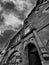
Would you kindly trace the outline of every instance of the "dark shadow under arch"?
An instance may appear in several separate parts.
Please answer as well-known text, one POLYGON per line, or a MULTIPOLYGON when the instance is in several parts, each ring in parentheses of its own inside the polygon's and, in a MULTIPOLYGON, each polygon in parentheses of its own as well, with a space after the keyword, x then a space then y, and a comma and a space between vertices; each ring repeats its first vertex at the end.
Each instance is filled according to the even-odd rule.
MULTIPOLYGON (((38 52, 35 45, 32 43, 28 43, 30 44, 27 44, 25 48, 25 52, 28 52, 29 65, 42 65, 41 62, 38 52)), ((26 53, 24 54, 27 55, 26 53)))

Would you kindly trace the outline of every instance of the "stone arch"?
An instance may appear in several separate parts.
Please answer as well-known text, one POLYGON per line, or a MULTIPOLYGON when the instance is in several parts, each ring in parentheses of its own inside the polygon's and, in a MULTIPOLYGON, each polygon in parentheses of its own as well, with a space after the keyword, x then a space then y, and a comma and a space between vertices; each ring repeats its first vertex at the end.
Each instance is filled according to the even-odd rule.
POLYGON ((29 65, 37 65, 41 65, 41 62, 40 57, 37 50, 36 46, 32 43, 30 43, 26 45, 24 49, 24 50, 26 57, 28 56, 29 61, 29 65), (34 64, 35 62, 39 62, 35 64, 34 64), (30 63, 34 62, 33 63, 33 64, 30 63), (35 60, 35 58, 36 58, 36 59, 35 60), (33 60, 32 61, 32 59, 33 59, 33 60))

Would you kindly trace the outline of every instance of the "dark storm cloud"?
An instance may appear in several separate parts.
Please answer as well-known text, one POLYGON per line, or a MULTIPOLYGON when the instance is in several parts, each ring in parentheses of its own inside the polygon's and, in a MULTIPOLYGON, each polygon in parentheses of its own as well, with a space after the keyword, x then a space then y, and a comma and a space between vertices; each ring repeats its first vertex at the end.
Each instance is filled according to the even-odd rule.
POLYGON ((10 10, 14 8, 15 6, 13 2, 6 2, 4 5, 5 10, 6 9, 10 9, 10 10))
MULTIPOLYGON (((10 14, 12 12, 14 13, 14 15, 16 15, 16 18, 18 16, 19 19, 24 21, 27 16, 27 13, 30 11, 31 8, 30 7, 31 4, 34 4, 34 1, 37 1, 35 0, 33 1, 33 0, 30 0, 30 2, 31 4, 27 3, 27 1, 29 1, 29 0, 26 0, 26 4, 25 5, 23 5, 23 8, 21 7, 21 4, 23 0, 18 2, 18 3, 16 2, 16 4, 13 3, 12 1, 5 1, 5 2, 1 3, 4 12, 5 11, 7 14, 10 14), (19 4, 20 4, 20 9, 19 9, 19 4), (21 8, 23 9, 22 11, 21 8), (18 5, 17 5, 18 4, 18 5)), ((4 18, 2 23, 6 20, 4 18)), ((32 7, 33 7, 33 6, 32 7)))

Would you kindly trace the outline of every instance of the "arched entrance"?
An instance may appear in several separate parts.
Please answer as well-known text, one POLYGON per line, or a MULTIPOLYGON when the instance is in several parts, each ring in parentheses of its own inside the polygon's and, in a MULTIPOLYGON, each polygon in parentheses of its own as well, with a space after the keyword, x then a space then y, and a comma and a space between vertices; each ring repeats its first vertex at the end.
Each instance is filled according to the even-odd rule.
POLYGON ((34 44, 31 43, 27 44, 27 46, 25 47, 25 55, 28 56, 28 60, 29 60, 29 65, 43 65, 41 64, 41 61, 37 50, 34 44), (28 52, 28 53, 27 53, 28 52), (28 55, 27 55, 28 54, 28 55))

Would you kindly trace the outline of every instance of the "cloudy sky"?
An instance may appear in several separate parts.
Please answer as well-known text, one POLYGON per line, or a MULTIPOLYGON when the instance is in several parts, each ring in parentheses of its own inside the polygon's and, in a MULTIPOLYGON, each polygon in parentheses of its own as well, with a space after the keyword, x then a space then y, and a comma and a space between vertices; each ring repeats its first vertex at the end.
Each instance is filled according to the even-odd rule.
POLYGON ((0 4, 0 13, 1 15, 0 20, 1 18, 0 24, 2 25, 3 24, 7 26, 11 25, 11 26, 15 27, 19 27, 19 25, 23 25, 25 19, 29 13, 32 9, 35 4, 36 0, 1 0, 3 4, 2 3, 2 7, 0 4), (15 6, 12 10, 12 7, 10 8, 9 6, 13 6, 9 4, 5 4, 8 2, 10 3, 11 1, 15 6), (6 8, 6 6, 7 6, 7 7, 6 8), (1 13, 1 11, 2 11, 2 12, 1 13))

